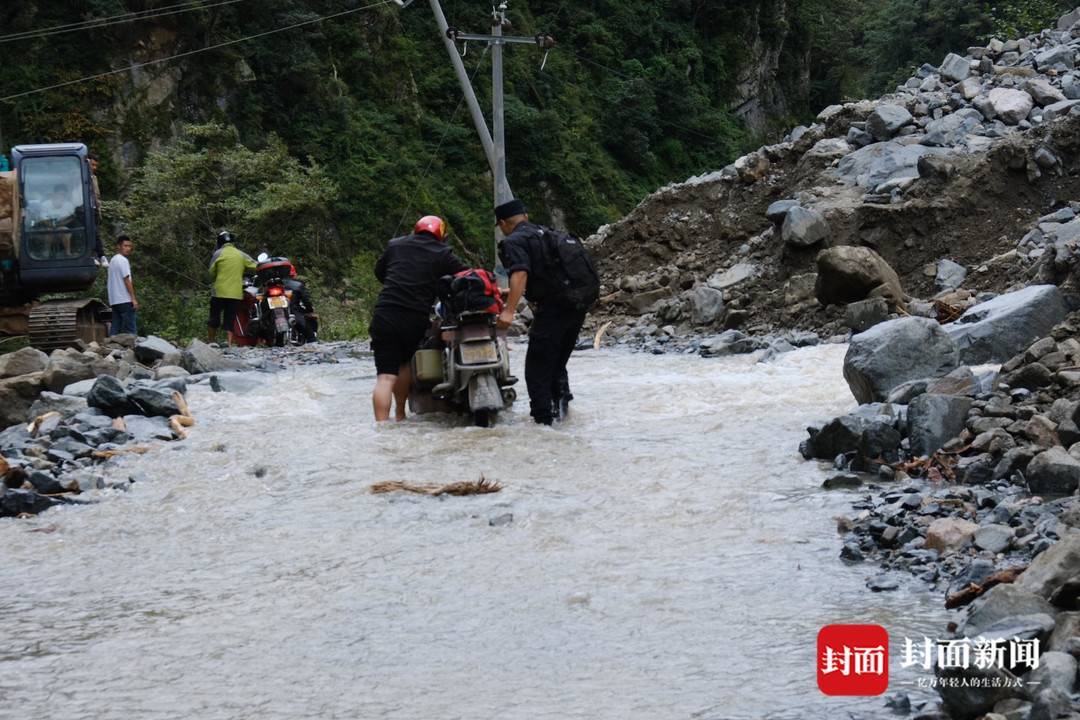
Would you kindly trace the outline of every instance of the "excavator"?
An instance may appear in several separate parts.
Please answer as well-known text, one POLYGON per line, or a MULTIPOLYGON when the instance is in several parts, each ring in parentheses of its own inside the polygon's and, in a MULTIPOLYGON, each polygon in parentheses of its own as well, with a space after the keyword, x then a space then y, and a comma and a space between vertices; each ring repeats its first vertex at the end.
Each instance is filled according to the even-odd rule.
POLYGON ((0 173, 0 335, 27 335, 31 345, 45 351, 105 340, 111 311, 102 301, 78 296, 88 292, 100 272, 95 260, 98 213, 85 144, 18 145, 11 150, 12 170, 0 173))

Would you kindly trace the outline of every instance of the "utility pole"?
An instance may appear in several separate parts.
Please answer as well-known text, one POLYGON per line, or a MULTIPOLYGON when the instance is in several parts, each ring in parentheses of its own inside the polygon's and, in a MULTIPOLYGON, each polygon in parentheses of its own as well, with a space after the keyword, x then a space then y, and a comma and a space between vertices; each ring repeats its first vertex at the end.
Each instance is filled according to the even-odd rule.
MULTIPOLYGON (((460 84, 494 179, 494 207, 514 199, 507 176, 506 165, 503 53, 506 44, 521 44, 534 45, 546 54, 556 43, 552 37, 542 33, 530 37, 506 36, 503 32, 509 25, 506 18, 507 0, 495 0, 500 3, 492 9, 491 34, 464 33, 449 25, 441 7, 440 0, 428 0, 460 84), (457 43, 477 42, 487 44, 492 52, 492 133, 488 126, 457 47, 457 43)), ((408 6, 413 0, 391 0, 402 8, 408 6)), ((495 243, 497 268, 500 269, 497 250, 500 233, 496 230, 495 243)))

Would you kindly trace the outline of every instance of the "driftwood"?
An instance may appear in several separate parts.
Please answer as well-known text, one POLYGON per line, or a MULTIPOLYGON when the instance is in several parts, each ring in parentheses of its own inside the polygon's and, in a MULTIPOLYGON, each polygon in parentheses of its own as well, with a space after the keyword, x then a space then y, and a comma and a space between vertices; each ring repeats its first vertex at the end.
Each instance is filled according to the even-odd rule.
POLYGON ((1026 570, 1028 566, 1018 566, 1008 568, 992 575, 982 584, 971 583, 965 588, 948 596, 945 605, 946 609, 953 609, 967 605, 985 593, 993 587, 1000 584, 1008 584, 1014 582, 1021 573, 1026 570))
POLYGON ((118 456, 129 454, 144 454, 150 451, 150 448, 145 446, 134 446, 134 447, 111 450, 98 450, 93 452, 91 456, 97 459, 106 460, 118 456))
POLYGON ((593 344, 594 350, 599 350, 601 346, 601 342, 604 334, 612 324, 612 321, 606 321, 597 331, 594 337, 593 344))
POLYGON ((927 458, 918 458, 892 466, 895 470, 902 471, 912 476, 919 477, 924 477, 934 482, 949 481, 954 481, 956 477, 955 468, 959 456, 970 449, 970 445, 951 452, 941 450, 937 451, 927 458))
POLYGON ((32 421, 27 429, 31 436, 36 436, 43 423, 53 417, 60 417, 60 413, 55 411, 50 411, 37 417, 32 421))
POLYGON ((180 412, 180 416, 191 418, 192 416, 189 407, 183 394, 178 391, 173 391, 172 398, 180 412))
POLYGON ((951 305, 940 300, 934 301, 934 307, 939 324, 947 324, 952 322, 959 318, 965 311, 964 309, 951 305))
POLYGON ((413 484, 401 481, 391 481, 378 483, 372 486, 371 491, 378 494, 400 491, 433 496, 449 495, 462 496, 495 493, 501 491, 502 485, 496 481, 489 481, 482 475, 478 481, 464 481, 441 485, 433 485, 413 484))

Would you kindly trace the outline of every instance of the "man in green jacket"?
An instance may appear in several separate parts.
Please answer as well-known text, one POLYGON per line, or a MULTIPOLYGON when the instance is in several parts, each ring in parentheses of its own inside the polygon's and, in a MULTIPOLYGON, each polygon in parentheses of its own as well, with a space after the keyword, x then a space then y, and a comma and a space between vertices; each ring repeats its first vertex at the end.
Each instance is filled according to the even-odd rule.
POLYGON ((217 248, 212 258, 209 269, 213 284, 213 293, 210 303, 210 316, 208 322, 208 336, 210 342, 215 342, 218 328, 225 324, 229 346, 233 344, 234 338, 233 330, 236 313, 243 295, 243 277, 246 271, 256 269, 257 264, 252 258, 235 247, 233 234, 228 231, 223 231, 218 235, 217 248))

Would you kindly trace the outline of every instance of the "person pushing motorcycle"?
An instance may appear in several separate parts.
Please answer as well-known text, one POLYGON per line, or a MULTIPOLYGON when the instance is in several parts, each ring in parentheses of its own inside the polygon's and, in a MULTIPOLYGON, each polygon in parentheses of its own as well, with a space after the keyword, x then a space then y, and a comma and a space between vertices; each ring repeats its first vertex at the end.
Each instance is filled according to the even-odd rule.
POLYGON ((439 279, 446 275, 452 275, 468 268, 447 245, 447 225, 439 216, 427 215, 417 221, 411 235, 393 239, 375 265, 374 274, 384 286, 377 299, 369 330, 377 375, 372 401, 376 422, 389 420, 391 405, 395 406, 395 421, 406 419, 406 406, 411 384, 410 362, 430 325, 431 308, 436 298, 439 279))

